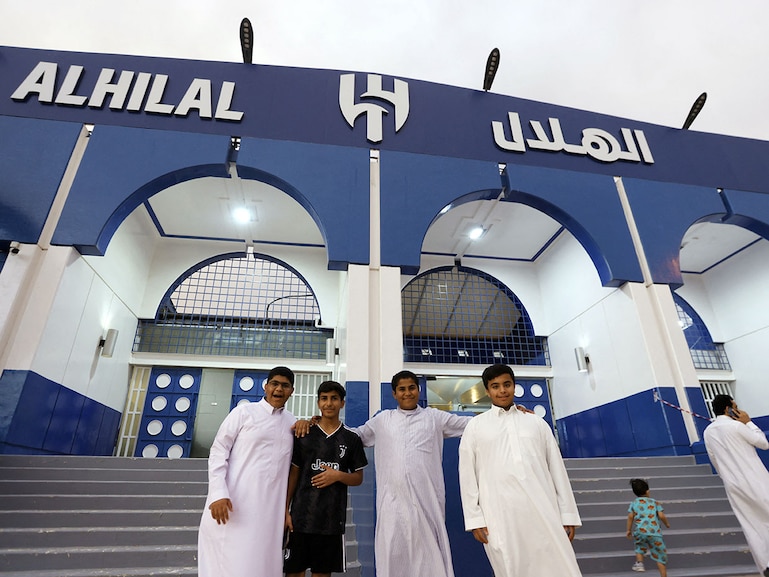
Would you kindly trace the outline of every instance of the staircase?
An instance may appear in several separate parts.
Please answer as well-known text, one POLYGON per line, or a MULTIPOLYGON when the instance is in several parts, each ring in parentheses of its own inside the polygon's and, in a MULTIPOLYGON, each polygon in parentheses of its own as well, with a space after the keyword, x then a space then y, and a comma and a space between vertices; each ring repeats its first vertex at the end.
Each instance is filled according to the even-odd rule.
MULTIPOLYGON (((207 461, 203 459, 151 459, 110 457, 47 456, 0 455, 0 577, 154 577, 167 575, 192 577, 197 575, 197 533, 207 489, 207 461)), ((360 576, 354 527, 347 524, 347 542, 348 576, 360 576)))
MULTIPOLYGON (((738 522, 730 507, 720 478, 712 473, 709 465, 697 465, 691 456, 679 457, 604 458, 568 459, 566 464, 583 523, 574 541, 578 562, 585 577, 626 577, 632 573, 630 569, 635 559, 633 543, 625 537, 628 506, 635 497, 629 485, 630 478, 645 478, 649 483, 652 497, 662 502, 671 527, 662 531, 668 551, 668 577, 689 577, 758 575, 738 522)), ((645 562, 647 572, 657 575, 656 563, 646 557, 645 562)))

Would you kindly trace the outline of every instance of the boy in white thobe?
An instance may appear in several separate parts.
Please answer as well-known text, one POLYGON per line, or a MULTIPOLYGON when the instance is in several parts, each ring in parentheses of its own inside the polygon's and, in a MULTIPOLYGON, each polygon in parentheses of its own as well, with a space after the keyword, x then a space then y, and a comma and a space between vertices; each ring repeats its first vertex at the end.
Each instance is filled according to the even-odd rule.
POLYGON ((535 415, 514 410, 514 374, 507 365, 494 365, 483 371, 483 382, 494 406, 488 411, 472 419, 465 430, 459 449, 459 475, 465 526, 484 547, 496 577, 541 577, 546 576, 577 577, 581 575, 571 543, 575 529, 581 522, 563 461, 551 430, 545 421, 535 415))
POLYGON ((756 452, 756 448, 769 449, 769 441, 766 436, 751 420, 747 412, 739 410, 731 396, 718 394, 711 403, 716 419, 705 429, 704 439, 708 456, 723 482, 731 506, 740 523, 757 566, 765 577, 769 577, 769 473, 756 452))
POLYGON ((294 416, 283 408, 293 391, 294 374, 287 367, 276 367, 269 374, 265 388, 265 397, 258 402, 236 406, 224 420, 215 438, 209 457, 209 491, 201 521, 198 540, 198 577, 279 577, 283 575, 282 537, 285 523, 285 504, 293 440, 294 416))
POLYGON ((381 411, 360 427, 353 429, 361 437, 364 446, 375 446, 377 494, 377 516, 375 537, 376 577, 409 577, 413 576, 454 577, 449 541, 445 523, 445 489, 442 465, 443 439, 449 437, 459 437, 471 417, 455 415, 447 412, 418 406, 419 394, 418 377, 410 371, 401 371, 392 378, 393 395, 398 403, 398 409, 381 411))

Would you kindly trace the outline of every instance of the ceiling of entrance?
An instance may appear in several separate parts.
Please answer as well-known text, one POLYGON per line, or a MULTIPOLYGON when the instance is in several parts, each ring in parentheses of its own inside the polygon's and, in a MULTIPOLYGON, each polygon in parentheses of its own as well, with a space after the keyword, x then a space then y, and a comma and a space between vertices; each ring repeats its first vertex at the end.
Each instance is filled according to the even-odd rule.
MULTIPOLYGON (((249 238, 259 242, 305 245, 323 245, 322 235, 309 214, 291 197, 267 184, 248 180, 204 178, 175 185, 152 197, 148 204, 161 235, 181 238, 219 240, 243 240, 249 238), (238 223, 233 217, 233 210, 246 207, 250 215, 246 222, 238 223)), ((569 234, 555 221, 543 213, 522 204, 492 201, 475 201, 457 207, 440 216, 433 224, 427 234, 422 248, 423 252, 452 256, 484 256, 532 262, 559 234, 569 234), (470 240, 470 231, 480 225, 486 231, 481 238, 470 240)), ((734 255, 761 238, 757 235, 734 225, 703 223, 690 227, 683 239, 680 257, 682 271, 698 273, 703 272, 734 255)))

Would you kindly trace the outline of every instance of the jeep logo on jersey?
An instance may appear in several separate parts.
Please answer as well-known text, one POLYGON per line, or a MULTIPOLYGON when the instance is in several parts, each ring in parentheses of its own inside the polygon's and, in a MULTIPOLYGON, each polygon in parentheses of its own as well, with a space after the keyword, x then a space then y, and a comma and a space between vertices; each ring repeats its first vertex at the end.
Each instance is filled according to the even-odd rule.
MULTIPOLYGON (((354 122, 360 115, 365 114, 367 121, 367 141, 374 143, 382 142, 383 116, 389 112, 385 107, 369 102, 355 103, 355 73, 340 75, 339 104, 343 116, 350 127, 354 129, 354 122)), ((376 99, 390 103, 394 108, 396 133, 404 126, 409 114, 409 94, 407 82, 394 78, 394 90, 390 92, 382 89, 382 76, 375 74, 367 74, 367 90, 360 95, 360 99, 376 99)))

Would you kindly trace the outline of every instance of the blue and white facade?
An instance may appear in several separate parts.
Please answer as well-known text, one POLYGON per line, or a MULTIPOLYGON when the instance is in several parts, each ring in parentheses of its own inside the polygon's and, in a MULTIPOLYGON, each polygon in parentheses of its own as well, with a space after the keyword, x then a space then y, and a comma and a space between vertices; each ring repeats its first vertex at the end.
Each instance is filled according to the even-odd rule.
MULTIPOLYGON (((258 372, 282 363, 300 371, 328 371, 348 387, 347 423, 359 424, 387 403, 389 377, 404 366, 401 290, 418 274, 454 264, 454 255, 426 251, 424 240, 445 210, 483 199, 515 204, 547 215, 563 228, 544 249, 527 260, 465 253, 460 264, 497 279, 521 300, 536 331, 549 342, 549 366, 515 366, 517 376, 550 386, 552 416, 566 457, 687 454, 699 451, 705 406, 699 382, 710 378, 731 381, 736 401, 768 429, 769 309, 765 304, 769 277, 769 142, 686 131, 483 92, 372 74, 0 47, 0 370, 0 453, 112 454, 136 368, 188 367, 173 378, 195 377, 206 367, 258 372), (217 358, 139 353, 132 339, 140 319, 154 318, 164 296, 185 271, 218 255, 246 250, 242 242, 225 237, 206 242, 165 233, 144 209, 152 197, 185 182, 233 178, 233 166, 239 178, 265 184, 301 206, 320 234, 316 244, 251 240, 256 251, 289 264, 312 289, 339 353, 331 369, 322 361, 217 358), (679 257, 686 232, 703 223, 743 228, 758 237, 706 270, 681 271, 679 257), (729 356, 732 370, 715 374, 695 369, 675 310, 673 289, 692 307, 729 356), (111 357, 101 357, 98 343, 109 328, 121 334, 111 357), (589 371, 577 372, 573 351, 579 346, 589 355, 589 371)), ((405 363, 419 374, 479 375, 483 366, 405 363)))

